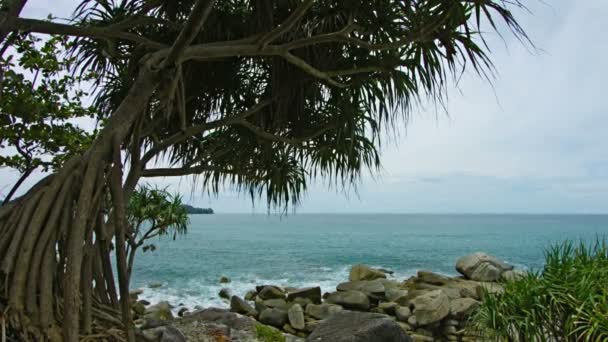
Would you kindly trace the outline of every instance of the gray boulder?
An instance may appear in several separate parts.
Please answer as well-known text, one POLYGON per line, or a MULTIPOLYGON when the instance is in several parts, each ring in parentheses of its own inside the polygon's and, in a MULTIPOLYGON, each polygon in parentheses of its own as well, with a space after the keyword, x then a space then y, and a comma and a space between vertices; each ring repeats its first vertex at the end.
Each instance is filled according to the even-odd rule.
POLYGON ((288 319, 291 326, 292 327, 297 330, 304 330, 305 328, 305 321, 304 312, 302 308, 299 304, 294 304, 288 311, 288 319))
POLYGON ((495 257, 482 252, 477 252, 460 258, 457 262, 455 269, 469 279, 477 281, 492 282, 500 280, 503 273, 513 269, 513 266, 499 260, 495 257))
POLYGON ((398 320, 402 322, 408 322, 408 320, 411 316, 412 314, 410 308, 403 306, 397 306, 395 310, 395 315, 398 320))
POLYGON ((318 305, 314 304, 310 304, 306 306, 306 314, 311 317, 317 319, 322 320, 327 318, 338 312, 342 311, 344 309, 340 305, 328 304, 322 304, 318 305))
POLYGON ((502 273, 501 278, 504 281, 512 281, 520 279, 526 276, 527 272, 517 269, 513 269, 515 270, 508 270, 502 273))
POLYGON ((230 304, 230 311, 250 316, 256 316, 257 314, 256 310, 248 303, 244 300, 237 296, 232 296, 230 304))
POLYGON ((365 280, 363 281, 353 281, 341 283, 337 286, 337 291, 359 291, 364 293, 376 297, 383 297, 385 292, 385 288, 383 284, 378 280, 373 280, 369 281, 365 280))
POLYGON ((349 276, 349 281, 372 280, 383 278, 386 278, 386 274, 379 270, 374 269, 366 265, 361 264, 357 264, 352 267, 349 276))
POLYGON ((144 317, 147 320, 152 320, 165 321, 172 320, 174 317, 171 310, 171 305, 167 302, 159 302, 158 304, 148 307, 145 312, 144 317))
POLYGON ((182 333, 177 329, 171 326, 163 326, 143 331, 144 336, 148 339, 154 341, 165 342, 186 342, 186 339, 182 333))
POLYGON ((412 302, 414 306, 414 314, 418 325, 427 325, 433 323, 438 322, 450 314, 450 300, 443 290, 435 290, 418 297, 414 298, 412 302))
POLYGON ((422 270, 417 272, 417 279, 418 281, 430 284, 437 285, 444 285, 450 282, 451 280, 450 278, 439 274, 428 271, 427 271, 422 270))
POLYGON ((370 306, 370 301, 366 294, 362 292, 358 291, 346 291, 342 292, 335 292, 330 294, 326 300, 327 303, 340 305, 347 309, 363 311, 369 310, 370 306))
POLYGON ((276 327, 281 328, 288 322, 288 317, 287 312, 279 309, 270 308, 264 310, 260 313, 259 320, 261 323, 269 325, 276 327))
POLYGON ((309 299, 312 303, 319 304, 321 303, 321 297, 322 299, 321 291, 320 287, 311 287, 307 288, 298 289, 291 291, 287 294, 287 301, 293 301, 298 298, 309 299))
POLYGON ((385 296, 386 300, 393 302, 399 303, 404 301, 408 294, 408 291, 406 290, 401 289, 397 288, 390 288, 385 291, 385 296))
POLYGON ((265 286, 259 290, 257 296, 259 298, 263 300, 274 299, 284 299, 285 297, 285 293, 279 288, 275 286, 265 286))
POLYGON ((367 313, 345 311, 336 314, 321 322, 307 338, 305 342, 371 342, 375 341, 390 342, 409 342, 411 340, 400 326, 395 322, 387 318, 383 315, 367 313))
POLYGON ((462 319, 469 316, 471 314, 480 306, 480 302, 470 298, 461 298, 455 299, 450 301, 450 314, 458 319, 462 319))

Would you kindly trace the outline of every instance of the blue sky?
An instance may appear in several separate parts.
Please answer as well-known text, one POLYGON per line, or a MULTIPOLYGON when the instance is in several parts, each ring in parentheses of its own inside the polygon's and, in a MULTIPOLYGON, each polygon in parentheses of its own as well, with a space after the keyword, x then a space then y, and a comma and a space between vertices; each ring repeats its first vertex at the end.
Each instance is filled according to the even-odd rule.
MULTIPOLYGON (((382 157, 384 168, 376 177, 365 176, 357 191, 343 192, 314 184, 296 212, 376 212, 557 213, 608 213, 608 123, 608 102, 606 98, 608 39, 605 35, 604 21, 608 16, 608 0, 569 1, 527 0, 531 13, 519 12, 519 18, 539 49, 533 51, 506 36, 506 43, 495 37, 491 43, 492 54, 498 73, 492 84, 471 75, 466 75, 457 87, 450 89, 446 113, 431 106, 416 109, 409 124, 398 139, 384 147, 382 157)), ((266 212, 263 201, 253 206, 248 197, 229 191, 222 192, 217 198, 205 195, 202 189, 192 188, 191 179, 160 179, 157 184, 166 185, 184 194, 187 201, 200 206, 211 206, 219 212, 266 212)), ((66 16, 78 1, 56 0, 30 0, 25 16, 42 17, 51 12, 66 16)), ((0 190, 15 180, 17 175, 7 170, 0 170, 0 190)))

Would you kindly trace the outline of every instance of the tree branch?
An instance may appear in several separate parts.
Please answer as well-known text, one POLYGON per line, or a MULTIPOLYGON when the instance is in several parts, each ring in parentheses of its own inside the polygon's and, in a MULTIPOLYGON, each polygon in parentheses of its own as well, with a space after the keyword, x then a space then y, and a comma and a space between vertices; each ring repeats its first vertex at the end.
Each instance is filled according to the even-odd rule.
POLYGON ((0 22, 4 21, 2 29, 13 31, 20 31, 56 35, 64 35, 68 36, 92 38, 103 39, 121 39, 149 46, 154 48, 161 49, 167 48, 164 44, 159 43, 138 35, 120 31, 109 27, 91 27, 70 25, 50 22, 36 19, 14 18, 8 17, 6 13, 0 13, 0 22))
POLYGON ((216 1, 217 0, 198 0, 193 9, 184 27, 181 31, 168 54, 166 58, 161 65, 161 69, 172 66, 175 64, 183 53, 185 48, 189 45, 201 30, 209 15, 216 1))
POLYGON ((185 130, 169 137, 159 143, 143 155, 142 161, 142 165, 144 165, 152 159, 156 155, 161 152, 166 148, 172 145, 180 142, 195 135, 200 134, 208 130, 217 128, 228 125, 234 122, 235 120, 244 119, 258 112, 272 103, 272 100, 263 100, 249 109, 233 117, 229 117, 202 124, 189 127, 185 130))
POLYGON ((306 0, 296 8, 292 14, 282 23, 274 29, 269 32, 260 38, 258 43, 261 48, 264 48, 282 35, 286 33, 294 27, 300 19, 301 19, 314 3, 314 0, 306 0))

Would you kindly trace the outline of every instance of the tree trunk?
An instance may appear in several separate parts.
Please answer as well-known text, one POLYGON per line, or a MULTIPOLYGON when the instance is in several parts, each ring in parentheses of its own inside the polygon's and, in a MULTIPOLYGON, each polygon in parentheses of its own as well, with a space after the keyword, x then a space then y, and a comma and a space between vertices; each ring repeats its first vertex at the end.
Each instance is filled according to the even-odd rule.
MULTIPOLYGON (((0 294, 0 298, 10 303, 11 310, 8 316, 11 327, 21 334, 23 340, 46 340, 51 338, 53 327, 62 326, 64 342, 78 342, 82 333, 92 332, 92 321, 98 327, 102 321, 116 323, 115 318, 110 315, 102 315, 91 321, 91 315, 99 315, 105 311, 94 307, 104 302, 101 298, 94 299, 93 280, 104 279, 106 287, 111 293, 113 273, 109 262, 102 267, 93 267, 93 254, 102 259, 100 265, 109 260, 110 248, 99 248, 110 243, 114 234, 118 244, 124 243, 124 235, 117 224, 117 231, 108 236, 98 236, 100 222, 104 222, 104 215, 98 208, 107 197, 106 193, 110 184, 110 173, 122 175, 122 164, 120 160, 120 146, 128 141, 134 123, 147 105, 160 80, 160 73, 142 65, 142 70, 130 91, 87 152, 71 160, 55 174, 38 183, 26 194, 0 210, 0 281, 7 285, 0 294), (91 234, 95 228, 95 249, 91 234), (113 160, 113 151, 118 158, 113 160)), ((125 280, 127 268, 124 248, 118 248, 121 297, 128 307, 128 279, 125 280)), ((116 201, 124 191, 119 181, 114 184, 112 200, 116 201)), ((124 196, 121 204, 114 203, 114 209, 120 211, 111 217, 124 218, 124 196)), ((124 326, 130 327, 130 311, 125 316, 124 326)), ((112 294, 108 293, 105 302, 113 300, 112 294)), ((134 341, 131 329, 128 341, 134 341)))

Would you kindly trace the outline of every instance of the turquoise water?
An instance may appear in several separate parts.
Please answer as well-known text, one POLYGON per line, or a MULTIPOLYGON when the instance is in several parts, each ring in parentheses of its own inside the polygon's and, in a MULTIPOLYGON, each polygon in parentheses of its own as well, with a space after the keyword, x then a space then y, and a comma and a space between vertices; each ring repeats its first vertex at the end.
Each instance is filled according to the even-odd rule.
POLYGON ((485 251, 520 267, 535 269, 542 266, 544 247, 568 239, 594 240, 597 236, 608 236, 608 215, 401 215, 381 214, 373 215, 297 214, 286 216, 236 214, 192 215, 188 234, 174 241, 168 238, 154 241, 158 250, 138 255, 131 286, 145 288, 148 284, 160 282, 163 286, 157 289, 145 289, 143 297, 153 302, 167 300, 189 306, 227 306, 216 296, 221 286, 216 282, 222 274, 233 279, 228 286, 234 294, 242 295, 257 284, 269 283, 287 286, 302 286, 321 285, 326 292, 348 278, 348 268, 354 263, 364 263, 394 270, 396 279, 407 278, 421 268, 447 274, 455 274, 454 265, 458 257, 476 251, 485 251))

